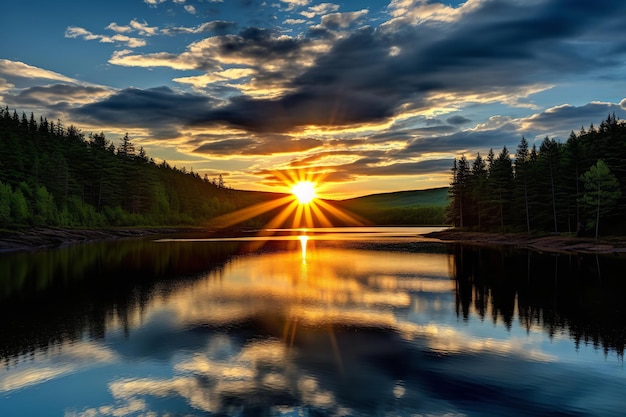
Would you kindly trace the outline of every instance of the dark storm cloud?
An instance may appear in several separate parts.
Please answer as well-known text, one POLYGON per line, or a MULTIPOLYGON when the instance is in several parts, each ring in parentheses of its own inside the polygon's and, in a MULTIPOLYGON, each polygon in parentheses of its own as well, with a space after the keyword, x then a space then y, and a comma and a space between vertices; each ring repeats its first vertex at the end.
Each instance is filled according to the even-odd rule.
MULTIPOLYGON (((380 151, 370 151, 358 154, 362 156, 355 161, 343 164, 322 164, 318 162, 325 157, 354 155, 354 153, 343 151, 332 151, 318 154, 291 163, 290 166, 296 169, 305 169, 312 164, 317 172, 330 172, 324 176, 324 181, 333 182, 341 182, 350 181, 362 176, 377 176, 381 177, 398 176, 408 176, 426 174, 437 172, 447 171, 451 168, 453 160, 449 158, 412 162, 395 162, 392 156, 380 151)), ((266 169, 253 173, 270 179, 275 177, 275 171, 266 169)))
POLYGON ((132 127, 140 126, 151 129, 166 128, 183 124, 185 120, 196 117, 206 112, 214 103, 208 97, 186 93, 178 93, 166 87, 161 87, 143 90, 132 88, 124 89, 100 102, 85 105, 73 111, 74 118, 92 123, 103 124, 111 126, 132 127))
POLYGON ((29 106, 52 105, 60 103, 68 103, 86 101, 91 101, 95 97, 109 94, 110 90, 100 87, 63 84, 57 84, 46 86, 36 86, 24 89, 15 95, 5 95, 4 100, 7 104, 19 106, 29 106))
POLYGON ((277 37, 273 31, 268 29, 249 27, 240 32, 238 35, 228 35, 219 39, 219 54, 226 57, 238 56, 248 59, 256 59, 261 61, 265 61, 280 58, 297 57, 301 52, 303 44, 308 42, 303 40, 289 37, 277 37))
MULTIPOLYGON (((319 162, 325 158, 332 157, 353 156, 358 155, 360 161, 369 161, 369 163, 380 162, 385 161, 386 151, 375 150, 359 151, 358 153, 344 149, 342 150, 335 150, 319 152, 309 156, 292 161, 289 165, 294 168, 305 167, 313 165, 317 168, 321 166, 319 162)), ((330 165, 325 168, 331 168, 330 165)))
POLYGON ((490 148, 499 149, 503 146, 509 146, 513 143, 517 143, 521 138, 521 134, 517 127, 513 123, 508 123, 496 128, 488 130, 463 131, 445 136, 429 137, 417 139, 412 142, 403 150, 396 155, 400 157, 418 156, 434 152, 453 153, 462 150, 472 153, 490 148))
POLYGON ((626 116, 626 109, 617 104, 592 102, 578 107, 567 105, 556 107, 530 118, 527 123, 535 130, 546 132, 552 132, 578 130, 583 125, 586 129, 591 124, 597 126, 610 115, 615 114, 617 118, 624 119, 626 116))
POLYGON ((210 112, 207 120, 206 114, 193 123, 199 125, 216 121, 223 121, 233 126, 252 131, 264 132, 277 131, 287 131, 292 129, 296 126, 315 125, 341 125, 362 123, 368 121, 382 120, 391 116, 390 106, 383 99, 364 92, 353 91, 347 92, 326 89, 321 86, 317 89, 303 90, 297 93, 289 94, 280 99, 272 100, 258 100, 242 97, 233 99, 229 106, 210 112))
MULTIPOLYGON (((364 28, 337 42, 332 49, 290 84, 296 91, 274 100, 237 99, 224 109, 207 113, 201 120, 208 122, 222 122, 246 129, 262 131, 288 131, 308 124, 343 125, 376 121, 390 117, 408 102, 414 108, 427 107, 426 99, 429 93, 486 94, 556 81, 567 74, 582 73, 595 68, 602 59, 595 55, 594 33, 597 27, 614 22, 626 13, 626 2, 612 0, 600 3, 558 0, 522 4, 496 0, 484 2, 453 24, 422 24, 414 26, 390 24, 376 28, 364 28), (332 107, 341 109, 333 114, 332 107)), ((262 57, 274 53, 296 53, 302 45, 294 40, 285 40, 283 45, 273 43, 262 46, 270 40, 266 31, 251 30, 232 42, 224 42, 221 51, 227 53, 262 57)), ((613 25, 615 32, 606 42, 617 48, 626 38, 623 27, 613 25)))
POLYGON ((471 120, 465 117, 459 115, 455 115, 446 119, 447 124, 458 126, 466 124, 470 122, 471 122, 471 120))
POLYGON ((371 161, 361 160, 340 168, 356 175, 371 176, 400 176, 426 174, 434 172, 449 170, 452 165, 452 159, 438 159, 436 160, 428 160, 416 162, 400 162, 382 166, 372 165, 371 161))
POLYGON ((320 26, 317 26, 309 28, 308 33, 308 37, 314 39, 334 39, 336 36, 333 32, 327 29, 320 26))
POLYGON ((367 14, 367 10, 362 10, 355 12, 333 13, 322 16, 320 26, 329 30, 337 30, 348 27, 367 14))
POLYGON ((213 155, 266 155, 306 151, 323 145, 323 141, 316 139, 302 139, 296 140, 285 136, 278 135, 257 139, 243 138, 222 140, 203 144, 195 149, 193 153, 199 153, 213 155))

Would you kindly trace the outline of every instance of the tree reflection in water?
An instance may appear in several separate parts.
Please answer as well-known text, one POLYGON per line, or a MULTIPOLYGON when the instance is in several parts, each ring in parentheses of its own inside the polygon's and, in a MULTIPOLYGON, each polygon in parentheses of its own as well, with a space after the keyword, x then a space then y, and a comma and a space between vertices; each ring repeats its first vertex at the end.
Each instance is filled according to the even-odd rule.
POLYGON ((623 299, 626 292, 626 281, 623 277, 625 258, 612 255, 540 254, 528 251, 456 245, 453 250, 456 284, 456 297, 457 313, 465 319, 474 313, 495 323, 500 321, 510 328, 513 320, 519 320, 520 324, 528 330, 539 325, 552 337, 558 333, 567 332, 576 344, 589 343, 607 353, 612 350, 623 357, 626 334, 626 304, 623 299))

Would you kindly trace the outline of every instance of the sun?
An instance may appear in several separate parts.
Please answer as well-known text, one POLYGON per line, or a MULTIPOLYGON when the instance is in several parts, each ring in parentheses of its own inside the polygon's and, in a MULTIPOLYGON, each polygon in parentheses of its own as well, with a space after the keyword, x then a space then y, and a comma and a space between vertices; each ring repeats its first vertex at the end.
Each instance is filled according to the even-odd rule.
POLYGON ((274 178, 281 183, 280 197, 248 206, 236 211, 211 219, 210 226, 218 228, 226 228, 274 211, 274 216, 266 223, 262 233, 285 227, 293 229, 322 227, 326 228, 338 225, 360 226, 368 223, 366 220, 319 196, 317 191, 324 190, 327 185, 324 181, 327 174, 293 170, 273 170, 274 178))
POLYGON ((316 186, 314 182, 308 181, 301 181, 296 183, 291 187, 291 191, 301 205, 310 204, 316 197, 316 186))

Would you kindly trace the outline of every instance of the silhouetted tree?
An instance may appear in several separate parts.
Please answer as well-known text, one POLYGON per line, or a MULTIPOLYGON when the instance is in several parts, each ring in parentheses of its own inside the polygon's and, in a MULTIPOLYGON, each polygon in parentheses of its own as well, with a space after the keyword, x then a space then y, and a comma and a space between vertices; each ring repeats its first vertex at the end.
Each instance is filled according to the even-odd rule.
POLYGON ((598 238, 599 234, 599 228, 601 212, 605 212, 618 200, 621 195, 619 187, 619 183, 615 176, 611 173, 609 167, 605 164, 603 160, 598 160, 597 163, 581 176, 584 184, 585 190, 582 200, 587 205, 594 207, 595 215, 595 237, 598 238))
POLYGON ((528 191, 528 178, 529 174, 528 169, 530 161, 530 153, 527 140, 523 136, 517 148, 515 156, 515 176, 517 187, 515 188, 518 201, 522 200, 527 232, 530 233, 530 217, 528 191))

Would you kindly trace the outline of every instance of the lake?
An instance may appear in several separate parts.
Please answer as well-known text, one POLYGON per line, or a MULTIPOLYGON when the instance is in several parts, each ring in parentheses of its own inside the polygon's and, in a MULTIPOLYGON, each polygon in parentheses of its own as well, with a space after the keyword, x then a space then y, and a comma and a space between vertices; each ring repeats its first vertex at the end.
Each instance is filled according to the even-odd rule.
POLYGON ((626 258, 617 255, 595 256, 543 254, 521 250, 446 244, 421 237, 428 228, 333 228, 309 230, 269 230, 243 235, 218 236, 199 233, 77 245, 45 251, 0 254, 0 416, 372 416, 623 416, 626 408, 626 374, 623 358, 626 335, 626 258))

